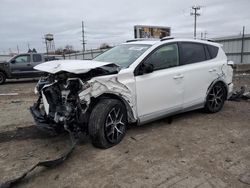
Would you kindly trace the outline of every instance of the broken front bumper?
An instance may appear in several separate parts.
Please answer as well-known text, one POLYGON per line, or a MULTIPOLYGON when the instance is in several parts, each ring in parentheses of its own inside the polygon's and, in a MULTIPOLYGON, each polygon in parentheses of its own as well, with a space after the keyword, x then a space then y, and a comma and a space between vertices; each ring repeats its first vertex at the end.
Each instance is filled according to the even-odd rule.
POLYGON ((43 112, 42 113, 40 107, 39 109, 40 103, 40 98, 37 103, 30 107, 30 111, 32 115, 38 129, 44 132, 54 135, 59 133, 59 129, 60 130, 58 125, 54 123, 50 120, 48 118, 43 112))
POLYGON ((232 96, 233 92, 233 85, 234 87, 233 83, 229 83, 231 84, 228 84, 228 92, 227 99, 228 99, 232 96))

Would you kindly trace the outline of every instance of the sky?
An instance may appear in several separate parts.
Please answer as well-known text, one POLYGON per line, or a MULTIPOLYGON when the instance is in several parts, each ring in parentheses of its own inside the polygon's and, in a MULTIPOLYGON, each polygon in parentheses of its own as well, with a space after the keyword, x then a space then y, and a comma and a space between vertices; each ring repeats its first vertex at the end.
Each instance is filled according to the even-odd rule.
POLYGON ((40 52, 45 52, 44 34, 50 33, 54 34, 55 48, 60 48, 66 45, 72 45, 76 51, 82 49, 81 41, 82 37, 81 28, 81 22, 84 21, 85 31, 86 49, 98 48, 102 43, 107 43, 111 45, 116 45, 134 37, 133 29, 134 25, 143 25, 166 26, 171 27, 171 32, 172 36, 189 38, 193 36, 194 17, 190 15, 192 5, 201 5, 200 15, 197 19, 197 37, 202 32, 207 32, 207 37, 210 38, 233 35, 239 35, 242 31, 242 26, 246 27, 245 33, 250 33, 250 0, 151 0, 38 0, 0 0, 0 54, 6 54, 10 52, 17 52, 17 44, 21 52, 26 52, 29 44, 30 48, 35 48, 40 52))

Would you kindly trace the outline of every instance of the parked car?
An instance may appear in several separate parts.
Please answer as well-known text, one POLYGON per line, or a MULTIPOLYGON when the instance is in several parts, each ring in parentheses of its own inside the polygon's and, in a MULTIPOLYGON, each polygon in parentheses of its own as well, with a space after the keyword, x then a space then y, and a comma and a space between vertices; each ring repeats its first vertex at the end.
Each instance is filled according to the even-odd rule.
POLYGON ((122 140, 126 132, 127 125, 131 123, 136 123, 139 125, 179 113, 202 108, 209 113, 214 113, 221 110, 226 99, 230 97, 233 87, 232 79, 233 71, 231 66, 232 62, 228 62, 225 54, 220 44, 203 40, 185 39, 164 38, 160 40, 154 41, 145 40, 141 41, 133 40, 117 46, 103 53, 91 61, 72 60, 56 61, 47 62, 36 66, 36 70, 47 72, 50 75, 41 78, 36 87, 36 91, 39 97, 38 101, 31 108, 31 112, 39 128, 52 132, 58 132, 62 129, 70 130, 75 132, 79 131, 88 133, 92 140, 93 145, 102 148, 108 148, 117 144, 122 140))
POLYGON ((0 84, 1 84, 5 83, 6 79, 10 79, 27 78, 40 77, 42 73, 43 72, 33 69, 34 67, 35 66, 49 60, 56 60, 55 56, 49 57, 45 57, 44 54, 36 53, 23 53, 25 54, 20 54, 16 56, 15 56, 8 61, 2 62, 0 62, 0 84))

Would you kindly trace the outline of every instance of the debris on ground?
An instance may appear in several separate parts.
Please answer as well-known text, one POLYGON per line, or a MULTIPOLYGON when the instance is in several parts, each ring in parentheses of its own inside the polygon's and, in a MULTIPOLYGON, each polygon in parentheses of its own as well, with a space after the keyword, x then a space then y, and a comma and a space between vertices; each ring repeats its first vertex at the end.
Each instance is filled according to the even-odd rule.
POLYGON ((75 148, 76 144, 77 144, 78 140, 77 141, 71 133, 70 132, 71 145, 69 149, 63 154, 59 157, 55 159, 51 160, 47 160, 38 162, 38 163, 33 166, 27 171, 18 177, 14 179, 6 181, 7 182, 1 183, 0 184, 0 188, 11 188, 11 187, 16 185, 20 183, 25 177, 37 167, 42 167, 53 168, 63 163, 71 154, 75 148))
POLYGON ((18 104, 18 103, 22 103, 24 101, 16 100, 15 101, 11 101, 11 103, 18 104))
POLYGON ((238 101, 238 102, 242 100, 249 100, 250 98, 250 91, 248 91, 247 93, 246 88, 245 86, 241 86, 240 90, 238 91, 233 92, 232 96, 228 99, 231 101, 238 101))
POLYGON ((248 173, 241 175, 241 177, 239 179, 240 182, 250 185, 250 173, 248 173))

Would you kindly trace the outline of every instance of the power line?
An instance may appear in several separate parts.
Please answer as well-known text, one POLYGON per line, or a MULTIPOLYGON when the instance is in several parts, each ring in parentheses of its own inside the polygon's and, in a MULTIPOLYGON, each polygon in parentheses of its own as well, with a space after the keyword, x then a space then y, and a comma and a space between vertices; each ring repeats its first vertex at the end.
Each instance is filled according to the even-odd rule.
POLYGON ((198 13, 198 9, 199 11, 201 7, 196 5, 192 6, 192 8, 194 11, 195 12, 191 12, 190 15, 193 16, 194 14, 194 38, 196 38, 196 30, 197 16, 200 16, 200 13, 198 13))

